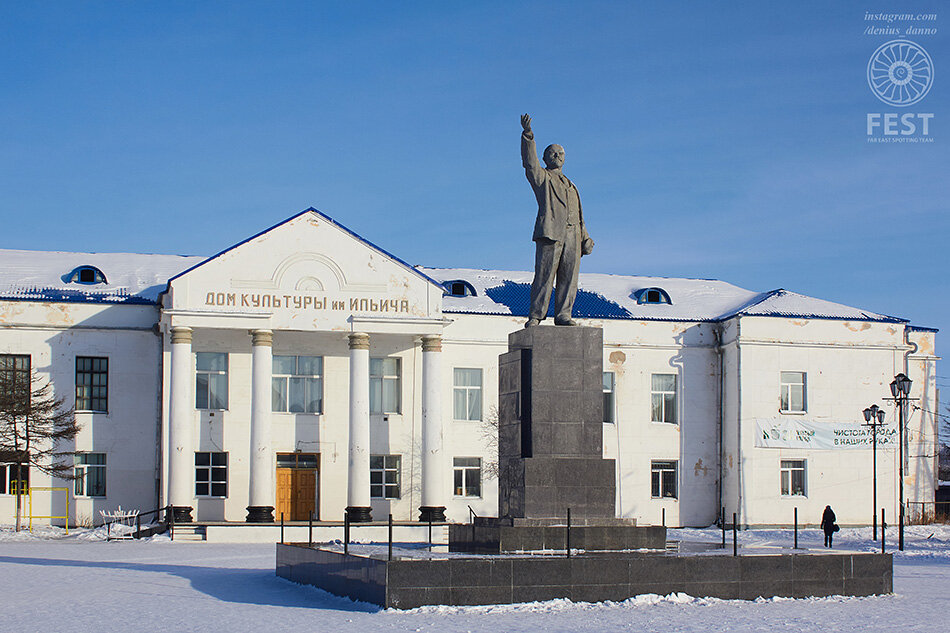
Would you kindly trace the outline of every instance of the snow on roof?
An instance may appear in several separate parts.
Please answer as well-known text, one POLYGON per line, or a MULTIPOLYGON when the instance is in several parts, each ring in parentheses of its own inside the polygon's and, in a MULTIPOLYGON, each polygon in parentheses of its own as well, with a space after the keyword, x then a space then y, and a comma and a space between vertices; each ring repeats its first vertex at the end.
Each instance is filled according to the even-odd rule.
POLYGON ((206 257, 120 253, 86 253, 0 249, 0 299, 70 302, 152 304, 165 288, 170 277, 206 259, 206 257), (82 266, 93 266, 105 275, 106 283, 84 284, 69 281, 71 273, 82 266))
MULTIPOLYGON (((683 321, 717 321, 740 314, 746 315, 840 319, 891 322, 907 321, 779 289, 764 293, 753 292, 718 280, 632 276, 581 273, 574 315, 583 318, 683 321), (660 288, 670 295, 671 303, 638 303, 637 292, 647 288, 660 288)), ((170 278, 205 261, 208 257, 121 253, 81 253, 0 249, 0 299, 66 302, 154 304, 170 278), (82 266, 93 266, 103 273, 107 283, 85 284, 70 281, 70 275, 82 266)), ((443 311, 450 313, 459 313, 527 316, 533 272, 415 267, 418 272, 441 284, 457 280, 467 281, 475 290, 475 295, 461 297, 446 295, 443 299, 443 311)))
MULTIPOLYGON (((575 316, 587 318, 681 321, 717 321, 737 315, 800 317, 892 322, 905 322, 900 319, 810 297, 781 289, 763 293, 747 290, 719 280, 612 275, 583 272, 579 277, 579 290, 574 312, 575 316), (669 294, 672 303, 638 303, 636 294, 646 288, 661 288, 669 294)), ((419 267, 422 272, 444 283, 459 280, 469 282, 476 291, 475 296, 444 296, 443 311, 451 313, 489 314, 527 316, 532 272, 490 270, 429 268, 419 267)))

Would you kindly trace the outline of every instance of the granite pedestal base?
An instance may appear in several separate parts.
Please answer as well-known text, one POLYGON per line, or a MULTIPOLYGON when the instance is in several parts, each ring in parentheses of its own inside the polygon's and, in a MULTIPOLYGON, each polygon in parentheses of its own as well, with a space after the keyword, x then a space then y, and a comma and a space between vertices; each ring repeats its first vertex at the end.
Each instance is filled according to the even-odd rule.
POLYGON ((368 602, 387 608, 413 608, 425 605, 473 605, 514 603, 567 598, 577 602, 618 601, 646 593, 665 595, 679 591, 693 596, 751 600, 760 597, 779 596, 797 598, 814 596, 887 594, 893 591, 891 554, 847 553, 812 553, 744 556, 652 554, 614 552, 570 557, 541 556, 531 557, 503 556, 473 558, 447 556, 428 558, 393 558, 357 555, 292 544, 277 544, 276 574, 294 582, 316 586, 334 594, 368 602))

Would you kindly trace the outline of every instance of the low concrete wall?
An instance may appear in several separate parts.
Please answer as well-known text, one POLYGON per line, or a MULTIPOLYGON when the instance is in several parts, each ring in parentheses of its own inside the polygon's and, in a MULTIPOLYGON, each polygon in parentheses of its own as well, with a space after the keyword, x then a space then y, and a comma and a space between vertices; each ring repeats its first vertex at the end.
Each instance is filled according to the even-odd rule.
POLYGON ((742 599, 777 596, 794 597, 883 594, 892 592, 892 558, 890 554, 803 554, 731 556, 618 553, 589 554, 570 558, 550 557, 515 557, 404 559, 391 560, 356 556, 293 545, 277 545, 277 576, 385 607, 408 608, 431 604, 466 605, 512 603, 563 598, 579 601, 623 600, 641 594, 683 592, 694 596, 742 599))

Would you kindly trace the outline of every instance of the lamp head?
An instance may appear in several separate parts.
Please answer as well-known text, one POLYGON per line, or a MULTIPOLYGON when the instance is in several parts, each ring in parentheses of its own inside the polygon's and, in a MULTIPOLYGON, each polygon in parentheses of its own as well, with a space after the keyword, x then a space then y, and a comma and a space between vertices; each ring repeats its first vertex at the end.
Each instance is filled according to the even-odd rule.
POLYGON ((898 384, 898 388, 901 394, 907 397, 910 393, 912 382, 905 374, 899 373, 895 378, 895 380, 898 384))
POLYGON ((898 397, 899 393, 899 389, 897 380, 896 379, 890 383, 889 387, 893 397, 895 398, 898 397))
POLYGON ((873 413, 871 408, 865 408, 863 411, 864 418, 866 422, 870 422, 873 413))
POLYGON ((883 424, 884 422, 885 416, 885 412, 882 408, 877 411, 877 419, 879 424, 883 424))

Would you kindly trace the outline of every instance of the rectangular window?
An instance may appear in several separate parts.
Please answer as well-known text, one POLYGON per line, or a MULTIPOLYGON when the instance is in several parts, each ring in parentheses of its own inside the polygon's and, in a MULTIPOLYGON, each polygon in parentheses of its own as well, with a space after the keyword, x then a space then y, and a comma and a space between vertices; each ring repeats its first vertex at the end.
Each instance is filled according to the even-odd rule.
POLYGON ((0 494, 8 494, 15 495, 18 488, 18 486, 24 495, 28 493, 29 481, 29 466, 25 464, 20 466, 20 476, 17 475, 17 464, 2 464, 0 467, 0 494))
POLYGON ((5 411, 9 411, 15 415, 20 411, 25 412, 29 405, 31 390, 31 357, 27 355, 0 354, 0 405, 5 411))
POLYGON ((401 461, 401 455, 370 455, 370 492, 372 498, 400 499, 401 461))
POLYGON ((677 498, 677 461, 652 461, 651 466, 652 488, 651 494, 653 498, 677 498))
POLYGON ((482 369, 454 368, 454 419, 466 421, 480 421, 482 417, 482 369))
POLYGON ((651 374, 651 421, 676 424, 676 374, 651 374))
POLYGON ((401 363, 399 358, 370 358, 370 414, 400 413, 401 408, 401 363))
POLYGON ((74 496, 101 497, 106 496, 106 453, 76 453, 74 457, 74 492, 74 496))
POLYGON ((102 357, 84 357, 76 356, 76 410, 82 411, 108 412, 108 358, 102 357))
POLYGON ((226 410, 228 406, 228 353, 197 352, 196 357, 196 409, 226 410))
POLYGON ((454 482, 454 495, 464 497, 481 497, 481 458, 477 457, 455 457, 453 466, 454 482))
POLYGON ((615 419, 615 376, 614 372, 603 372, 603 421, 606 423, 614 423, 615 419))
POLYGON ((195 480, 196 484, 195 495, 201 497, 227 497, 227 470, 228 454, 224 452, 195 452, 195 480))
POLYGON ((781 374, 781 402, 780 407, 782 412, 789 412, 798 413, 806 411, 806 393, 805 389, 806 375, 804 372, 783 372, 781 374))
POLYGON ((781 460, 781 492, 782 496, 806 496, 806 465, 805 460, 781 460))
POLYGON ((317 414, 322 413, 323 387, 323 358, 318 356, 275 356, 273 357, 272 384, 272 411, 277 412, 304 413, 317 414))

